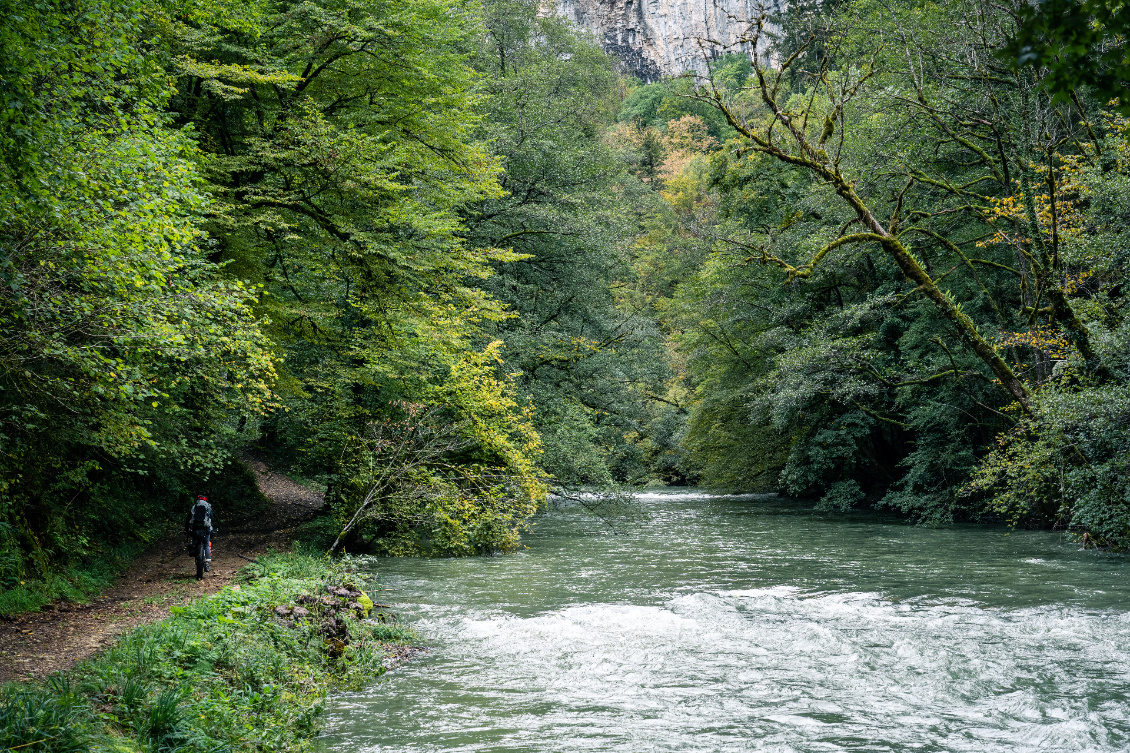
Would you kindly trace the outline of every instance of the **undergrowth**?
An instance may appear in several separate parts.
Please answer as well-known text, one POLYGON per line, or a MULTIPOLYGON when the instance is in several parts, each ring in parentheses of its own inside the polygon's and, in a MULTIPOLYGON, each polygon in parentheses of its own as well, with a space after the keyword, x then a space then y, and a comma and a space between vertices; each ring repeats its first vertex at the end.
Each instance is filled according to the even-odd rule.
POLYGON ((39 610, 44 606, 60 599, 76 603, 84 603, 112 586, 118 576, 145 548, 144 543, 132 542, 106 550, 102 556, 85 565, 74 566, 62 572, 52 573, 25 581, 14 577, 0 589, 0 618, 7 618, 20 613, 39 610))
POLYGON ((68 753, 72 751, 143 753, 309 750, 318 727, 324 698, 330 690, 354 688, 384 673, 389 644, 405 644, 415 636, 402 626, 347 617, 350 640, 344 651, 328 648, 316 620, 294 623, 276 616, 275 606, 293 604, 301 594, 324 594, 326 585, 364 586, 348 564, 300 554, 265 555, 243 572, 240 584, 175 609, 168 619, 130 631, 113 647, 73 669, 35 685, 8 684, 0 692, 0 751, 68 753))

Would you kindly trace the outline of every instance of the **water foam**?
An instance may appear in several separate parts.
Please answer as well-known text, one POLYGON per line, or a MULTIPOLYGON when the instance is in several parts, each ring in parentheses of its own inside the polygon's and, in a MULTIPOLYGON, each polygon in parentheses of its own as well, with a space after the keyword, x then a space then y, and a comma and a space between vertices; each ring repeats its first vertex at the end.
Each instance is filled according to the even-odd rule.
POLYGON ((816 753, 826 751, 1069 752, 1122 753, 1130 748, 1130 601, 1123 559, 1093 556, 1053 535, 1018 532, 1008 537, 987 529, 933 530, 889 525, 864 518, 824 518, 799 513, 784 502, 720 498, 696 492, 656 492, 647 502, 656 513, 629 536, 592 536, 582 515, 567 511, 540 520, 528 553, 489 560, 395 560, 380 565, 399 598, 414 600, 409 619, 434 650, 368 689, 333 701, 325 749, 344 753, 658 751, 759 751, 816 753))
POLYGON ((676 597, 663 607, 616 604, 580 605, 530 617, 499 613, 433 615, 420 621, 421 632, 443 638, 445 656, 409 669, 388 692, 407 693, 438 720, 449 716, 481 732, 474 743, 451 745, 456 726, 440 725, 445 746, 387 747, 379 744, 355 749, 370 751, 412 750, 821 751, 833 750, 1058 751, 1122 751, 1130 741, 1126 691, 1130 684, 1130 626, 1122 618, 1050 608, 1007 611, 949 604, 913 607, 887 602, 873 593, 805 595, 791 586, 676 597), (458 690, 436 680, 436 675, 460 677, 458 690), (1052 697, 1040 691, 1050 684, 1058 689, 1052 697))

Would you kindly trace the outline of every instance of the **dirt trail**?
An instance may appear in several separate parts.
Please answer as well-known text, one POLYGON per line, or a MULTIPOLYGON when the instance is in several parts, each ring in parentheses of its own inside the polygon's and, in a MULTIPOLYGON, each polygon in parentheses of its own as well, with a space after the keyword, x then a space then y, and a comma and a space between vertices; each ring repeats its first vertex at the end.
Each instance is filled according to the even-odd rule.
MULTIPOLYGON (((248 561, 240 557, 254 558, 270 549, 281 550, 291 546, 295 526, 311 517, 323 503, 322 495, 280 474, 270 472, 263 463, 249 462, 257 476, 260 489, 274 503, 267 514, 249 524, 229 528, 222 526, 213 539, 213 562, 203 581, 196 581, 194 561, 184 552, 185 537, 177 531, 152 547, 128 568, 116 585, 88 605, 58 602, 37 613, 24 614, 10 622, 0 623, 0 682, 40 677, 71 666, 113 642, 118 635, 139 624, 164 618, 172 607, 199 595, 214 592, 225 586, 248 561)), ((222 522, 222 510, 217 518, 222 522)))

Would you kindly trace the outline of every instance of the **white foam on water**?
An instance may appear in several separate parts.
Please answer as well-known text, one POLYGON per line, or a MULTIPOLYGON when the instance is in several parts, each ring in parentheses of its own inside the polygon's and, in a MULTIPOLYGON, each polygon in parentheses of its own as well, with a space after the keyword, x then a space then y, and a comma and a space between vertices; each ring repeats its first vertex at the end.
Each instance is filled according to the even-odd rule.
POLYGON ((422 634, 438 638, 443 652, 399 671, 399 677, 368 692, 375 706, 392 709, 373 721, 380 733, 369 738, 356 734, 334 751, 833 751, 866 750, 1121 752, 1130 749, 1130 624, 1125 615, 1054 608, 994 610, 963 604, 895 605, 872 593, 803 594, 796 587, 779 587, 679 596, 663 606, 588 603, 525 618, 500 612, 467 613, 456 609, 429 610, 417 625, 422 634))
MULTIPOLYGON (((693 490, 672 489, 672 490, 639 491, 633 492, 632 497, 639 502, 668 502, 766 500, 774 499, 779 496, 775 493, 756 493, 722 494, 693 490)), ((571 497, 590 500, 600 499, 608 495, 598 491, 577 492, 570 495, 571 497)), ((562 498, 551 494, 551 499, 562 500, 562 498)))
POLYGON ((859 751, 1121 753, 1130 750, 1130 602, 1125 558, 1090 556, 1054 534, 1001 535, 988 529, 934 530, 886 525, 860 515, 831 520, 796 513, 788 502, 714 504, 720 497, 691 490, 649 490, 641 500, 657 513, 625 536, 592 536, 590 519, 573 511, 541 520, 529 551, 512 557, 483 560, 385 561, 380 567, 406 605, 406 618, 433 650, 362 692, 333 700, 324 750, 339 753, 662 751, 769 751, 784 753, 859 751))
POLYGON ((1061 563, 1040 558, 1027 558, 1022 561, 1027 564, 1038 565, 1042 567, 1062 570, 1066 567, 1061 563))
POLYGON ((719 494, 706 492, 662 491, 660 492, 639 492, 634 495, 637 500, 644 501, 676 501, 699 500, 724 501, 773 499, 779 495, 772 493, 719 494))

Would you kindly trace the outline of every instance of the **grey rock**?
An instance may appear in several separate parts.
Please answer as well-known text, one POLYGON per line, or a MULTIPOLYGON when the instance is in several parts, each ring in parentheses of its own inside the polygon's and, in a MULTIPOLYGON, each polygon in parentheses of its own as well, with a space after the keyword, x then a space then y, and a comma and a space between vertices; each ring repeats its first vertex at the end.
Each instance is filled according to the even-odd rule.
MULTIPOLYGON (((722 50, 712 42, 731 46, 730 52, 749 52, 751 45, 740 40, 751 35, 750 24, 763 12, 759 0, 711 0, 695 2, 688 0, 556 0, 558 14, 592 32, 605 50, 620 60, 625 70, 650 84, 662 76, 674 76, 690 71, 705 72, 707 63, 700 41, 707 40, 705 55, 721 54, 722 50)), ((783 0, 764 0, 769 12, 778 12, 784 7, 783 0)))

